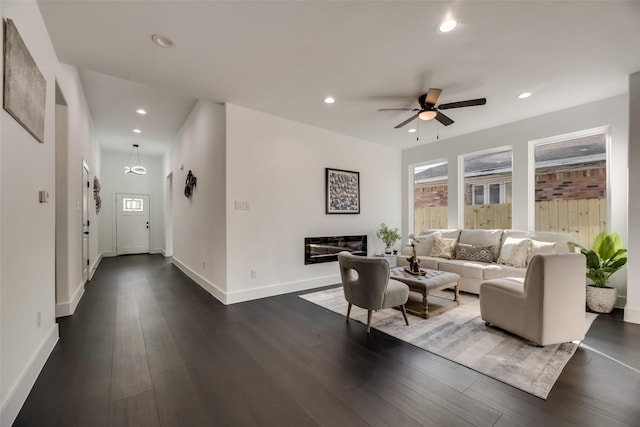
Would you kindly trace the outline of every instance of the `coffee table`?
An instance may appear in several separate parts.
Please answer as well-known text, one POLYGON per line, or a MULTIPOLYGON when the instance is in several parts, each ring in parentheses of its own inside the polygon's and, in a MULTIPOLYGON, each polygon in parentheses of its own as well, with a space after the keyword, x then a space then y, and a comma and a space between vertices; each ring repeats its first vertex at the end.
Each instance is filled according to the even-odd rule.
POLYGON ((424 269, 426 273, 424 276, 416 275, 409 273, 402 267, 397 267, 390 270, 390 278, 407 284, 412 292, 421 294, 421 298, 412 297, 410 291, 410 296, 408 301, 405 305, 406 311, 412 314, 427 319, 434 315, 459 305, 459 286, 460 276, 455 273, 445 272, 436 270, 424 269), (429 304, 428 299, 429 292, 446 289, 449 288, 454 288, 454 298, 451 303, 443 305, 429 304))

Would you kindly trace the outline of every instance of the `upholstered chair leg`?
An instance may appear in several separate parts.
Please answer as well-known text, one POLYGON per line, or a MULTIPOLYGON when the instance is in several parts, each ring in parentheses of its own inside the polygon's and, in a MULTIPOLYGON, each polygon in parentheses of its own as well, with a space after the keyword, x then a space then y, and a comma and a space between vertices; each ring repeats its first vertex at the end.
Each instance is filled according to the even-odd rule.
POLYGON ((350 316, 350 312, 352 307, 352 303, 349 303, 348 306, 347 317, 346 315, 347 320, 348 320, 350 316))
POLYGON ((402 305, 401 308, 404 319, 407 326, 409 326, 409 324, 405 308, 405 305, 402 305))
POLYGON ((372 312, 372 310, 368 310, 367 317, 367 334, 371 333, 370 332, 372 312))

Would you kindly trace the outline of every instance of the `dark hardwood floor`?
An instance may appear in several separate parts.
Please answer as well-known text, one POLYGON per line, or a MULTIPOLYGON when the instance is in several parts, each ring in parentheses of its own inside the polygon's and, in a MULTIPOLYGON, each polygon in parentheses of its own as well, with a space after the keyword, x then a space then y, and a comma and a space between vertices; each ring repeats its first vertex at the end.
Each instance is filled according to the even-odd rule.
POLYGON ((73 316, 60 320, 60 339, 14 424, 21 426, 340 426, 640 426, 640 326, 622 322, 619 315, 602 315, 595 321, 584 343, 592 349, 579 348, 545 401, 373 330, 367 337, 364 326, 289 294, 228 306, 221 304, 159 255, 138 255, 104 259, 73 316))

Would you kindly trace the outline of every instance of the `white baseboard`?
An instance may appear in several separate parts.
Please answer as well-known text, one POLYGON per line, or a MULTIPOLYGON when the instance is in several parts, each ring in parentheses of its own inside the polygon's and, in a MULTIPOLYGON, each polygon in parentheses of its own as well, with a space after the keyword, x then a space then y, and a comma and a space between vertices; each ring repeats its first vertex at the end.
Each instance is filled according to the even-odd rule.
POLYGON ((11 426, 18 414, 37 378, 58 340, 58 324, 55 323, 28 363, 16 382, 10 389, 5 400, 2 403, 0 413, 0 426, 11 426))
POLYGON ((334 284, 341 283, 341 279, 339 275, 332 275, 312 279, 292 282, 275 284, 262 287, 258 287, 250 289, 229 292, 226 296, 226 304, 230 304, 279 295, 287 293, 311 289, 334 284))
POLYGON ((114 257, 117 256, 117 253, 112 251, 104 251, 100 253, 100 258, 110 257, 114 257))
POLYGON ((192 270, 183 263, 174 257, 171 262, 204 289, 217 299, 224 304, 227 304, 226 300, 226 296, 225 292, 194 271, 192 270))
POLYGON ((94 262, 92 266, 90 267, 89 276, 88 280, 91 280, 100 263, 104 254, 100 253, 97 258, 94 262))
POLYGON ((627 298, 626 296, 622 296, 618 295, 617 298, 616 302, 614 306, 616 308, 622 308, 622 309, 626 306, 627 298))
POLYGON ((163 248, 155 248, 149 251, 150 254, 161 254, 166 257, 165 252, 163 248))
POLYGON ((636 307, 631 307, 627 306, 624 310, 624 321, 626 322, 640 324, 640 308, 636 307))
POLYGON ((74 294, 69 302, 61 303, 56 304, 55 309, 55 317, 59 317, 72 315, 77 307, 84 293, 85 289, 85 284, 83 283, 78 286, 74 294))

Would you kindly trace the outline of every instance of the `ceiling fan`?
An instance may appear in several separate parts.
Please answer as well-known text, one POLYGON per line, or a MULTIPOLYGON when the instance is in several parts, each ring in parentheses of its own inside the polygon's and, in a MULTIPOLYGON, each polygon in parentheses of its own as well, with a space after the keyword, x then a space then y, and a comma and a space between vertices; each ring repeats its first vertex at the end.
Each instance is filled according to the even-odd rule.
POLYGON ((417 118, 424 120, 430 120, 434 118, 445 126, 449 126, 455 122, 439 110, 481 105, 486 105, 486 98, 482 98, 464 101, 435 105, 443 89, 430 88, 427 93, 418 97, 420 108, 394 108, 380 109, 377 111, 413 111, 417 112, 416 114, 396 126, 396 129, 404 126, 417 118))

